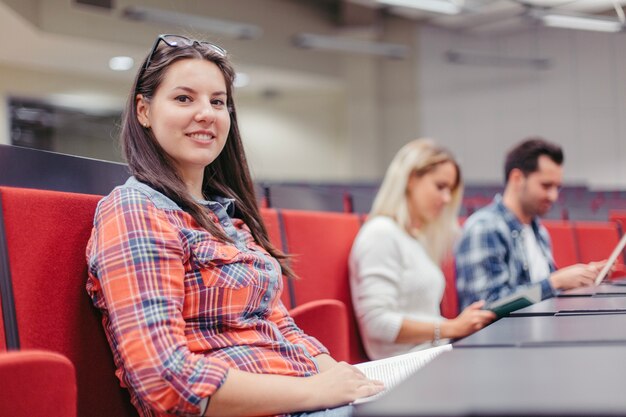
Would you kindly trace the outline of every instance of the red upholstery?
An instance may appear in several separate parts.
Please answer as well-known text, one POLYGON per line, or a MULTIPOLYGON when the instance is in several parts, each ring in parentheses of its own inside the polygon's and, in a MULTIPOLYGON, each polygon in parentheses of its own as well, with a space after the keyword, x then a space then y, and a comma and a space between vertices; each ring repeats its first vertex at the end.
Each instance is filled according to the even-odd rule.
POLYGON ((443 260, 441 267, 445 277, 446 285, 440 307, 442 316, 449 319, 453 319, 459 314, 458 297, 456 288, 455 267, 454 257, 452 255, 443 260))
POLYGON ((578 247, 577 249, 576 240, 574 236, 574 230, 571 223, 566 221, 548 220, 544 220, 542 223, 548 231, 552 242, 553 257, 558 268, 560 268, 575 264, 579 262, 578 247))
MULTIPOLYGON (((616 224, 611 222, 573 222, 575 237, 579 247, 580 262, 585 263, 607 259, 619 241, 620 237, 616 224)), ((624 259, 621 255, 616 262, 615 267, 615 271, 610 277, 624 276, 624 259)))
POLYGON ((328 348, 332 357, 338 361, 350 361, 347 335, 349 330, 349 318, 348 311, 344 303, 338 300, 326 299, 308 302, 295 308, 290 312, 297 325, 307 334, 313 335, 323 344, 328 348))
POLYGON ((295 271, 301 279, 294 281, 295 295, 297 305, 320 299, 333 299, 341 301, 346 305, 350 323, 348 338, 350 357, 349 363, 355 363, 367 360, 360 339, 352 305, 349 283, 348 257, 355 237, 360 227, 359 215, 325 212, 313 212, 290 210, 283 210, 283 214, 288 252, 293 255, 293 266, 295 271))
POLYGON ((43 416, 48 417, 76 417, 77 388, 74 367, 69 359, 57 353, 36 350, 0 352, 0 416, 23 417, 43 416))
POLYGON ((0 187, 2 202, 20 346, 25 349, 44 349, 58 352, 70 359, 76 368, 78 387, 78 415, 91 417, 136 416, 136 412, 130 402, 126 390, 121 388, 116 376, 112 356, 102 328, 100 315, 92 305, 85 289, 87 273, 85 255, 85 248, 89 237, 98 196, 26 189, 0 187))

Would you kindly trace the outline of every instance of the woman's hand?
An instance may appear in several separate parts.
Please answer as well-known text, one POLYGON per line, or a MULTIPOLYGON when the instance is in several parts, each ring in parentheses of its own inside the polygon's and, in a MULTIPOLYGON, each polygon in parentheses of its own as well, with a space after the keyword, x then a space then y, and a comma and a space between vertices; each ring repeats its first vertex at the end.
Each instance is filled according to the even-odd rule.
POLYGON ((311 409, 318 409, 331 408, 350 403, 357 399, 374 395, 384 390, 384 386, 382 382, 368 379, 362 372, 355 367, 344 362, 338 362, 323 372, 305 379, 311 385, 309 391, 313 397, 311 405, 311 409))
POLYGON ((454 319, 448 320, 442 323, 441 328, 441 338, 457 338, 466 336, 481 329, 494 320, 495 320, 496 316, 494 313, 488 310, 484 310, 481 308, 485 305, 485 301, 477 301, 467 307, 454 319))

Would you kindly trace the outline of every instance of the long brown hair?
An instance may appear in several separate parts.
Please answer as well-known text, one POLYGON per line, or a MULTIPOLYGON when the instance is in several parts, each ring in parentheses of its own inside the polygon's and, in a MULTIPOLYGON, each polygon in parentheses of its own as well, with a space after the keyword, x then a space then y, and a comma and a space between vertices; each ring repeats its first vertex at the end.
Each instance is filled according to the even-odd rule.
POLYGON ((203 59, 214 63, 221 71, 225 80, 227 92, 227 106, 230 116, 230 129, 224 149, 214 161, 204 169, 203 192, 204 196, 217 195, 235 199, 236 213, 247 225, 257 243, 278 260, 285 275, 291 278, 296 276, 287 263, 287 256, 270 242, 267 231, 259 211, 255 196, 254 189, 238 126, 235 106, 232 94, 235 71, 226 56, 203 43, 194 42, 189 45, 169 46, 163 42, 160 47, 151 55, 149 64, 146 68, 147 57, 137 75, 123 115, 121 137, 123 151, 131 172, 139 181, 148 184, 173 200, 192 216, 197 223, 223 242, 232 241, 220 228, 211 221, 205 208, 196 202, 188 191, 172 159, 158 143, 151 130, 142 126, 137 117, 136 95, 140 94, 149 102, 162 82, 169 67, 175 62, 185 59, 203 59))

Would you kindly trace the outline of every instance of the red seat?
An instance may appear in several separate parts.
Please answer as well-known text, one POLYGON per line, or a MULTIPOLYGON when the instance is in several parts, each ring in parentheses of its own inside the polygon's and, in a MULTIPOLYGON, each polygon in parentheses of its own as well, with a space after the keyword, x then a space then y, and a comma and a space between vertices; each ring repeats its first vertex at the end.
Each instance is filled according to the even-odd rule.
POLYGON ((560 268, 575 264, 579 262, 579 256, 573 227, 571 223, 566 221, 549 220, 545 220, 541 222, 546 228, 550 236, 552 244, 553 257, 557 267, 560 268))
POLYGON ((348 259, 352 244, 360 228, 359 215, 338 213, 283 210, 282 214, 285 228, 287 251, 293 256, 293 266, 300 279, 294 281, 295 299, 298 305, 315 300, 332 299, 343 302, 347 309, 349 328, 348 339, 350 364, 368 360, 362 346, 352 305, 349 281, 348 259))
POLYGON ((43 349, 60 353, 68 358, 75 366, 78 386, 78 415, 94 417, 120 417, 137 415, 126 390, 120 387, 120 383, 115 374, 113 358, 102 327, 100 314, 93 306, 86 292, 87 266, 85 256, 85 248, 92 229, 94 211, 100 196, 27 189, 0 187, 0 193, 4 223, 15 317, 11 325, 5 316, 5 328, 8 334, 9 325, 14 326, 19 338, 13 342, 23 349, 43 349))
MULTIPOLYGON (((620 238, 617 225, 611 222, 573 222, 575 236, 578 244, 580 258, 580 262, 586 263, 594 261, 600 261, 608 258, 619 241, 620 238)), ((613 278, 624 275, 624 259, 622 254, 617 260, 615 266, 615 272, 610 276, 613 278)))
POLYGON ((57 353, 37 350, 27 350, 0 353, 0 416, 23 417, 41 416, 50 417, 77 417, 77 387, 74 367, 69 359, 57 353))

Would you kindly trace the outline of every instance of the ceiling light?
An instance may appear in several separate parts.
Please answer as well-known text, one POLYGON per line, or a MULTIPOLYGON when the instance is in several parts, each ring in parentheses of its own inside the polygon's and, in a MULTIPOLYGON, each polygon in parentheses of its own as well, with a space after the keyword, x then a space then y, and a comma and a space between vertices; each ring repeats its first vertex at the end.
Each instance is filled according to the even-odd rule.
POLYGON ((125 71, 129 70, 133 67, 134 63, 133 58, 126 56, 115 56, 109 60, 109 69, 116 71, 125 71))
POLYGON ((195 15, 141 6, 129 6, 124 9, 122 15, 129 19, 176 26, 194 31, 199 30, 240 39, 251 39, 260 37, 262 33, 262 28, 256 25, 238 22, 222 20, 195 15))
POLYGON ((438 13, 454 15, 460 13, 461 9, 456 3, 446 0, 375 0, 379 3, 387 6, 402 7, 438 13))
POLYGON ((309 33, 301 33, 294 36, 293 41, 294 45, 298 47, 305 48, 325 50, 337 52, 342 52, 374 55, 397 59, 402 59, 407 57, 409 52, 409 47, 402 44, 376 42, 342 37, 318 35, 309 33))
POLYGON ((620 32, 623 28, 622 23, 617 20, 579 15, 553 14, 544 14, 540 16, 540 18, 544 25, 550 27, 567 28, 572 29, 609 32, 620 32))

